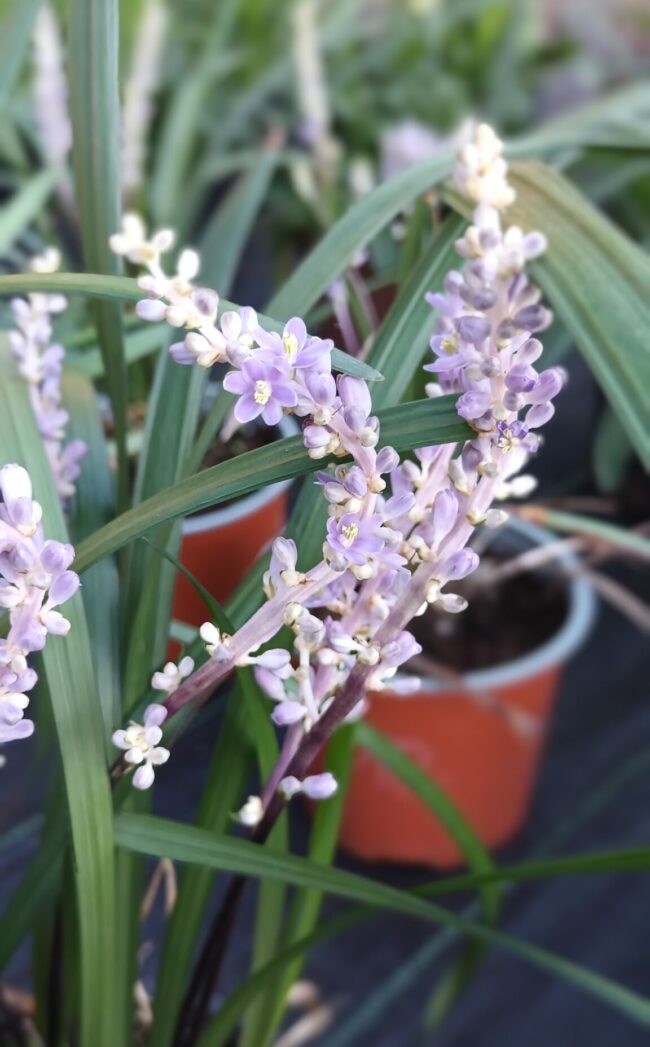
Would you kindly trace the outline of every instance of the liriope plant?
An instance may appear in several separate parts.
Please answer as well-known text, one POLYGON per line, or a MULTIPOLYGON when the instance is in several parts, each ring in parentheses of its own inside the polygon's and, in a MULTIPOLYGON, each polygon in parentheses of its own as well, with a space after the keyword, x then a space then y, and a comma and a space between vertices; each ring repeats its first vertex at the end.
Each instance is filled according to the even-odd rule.
MULTIPOLYGON (((500 888, 507 882, 554 875, 648 869, 648 848, 500 869, 447 799, 401 754, 360 726, 366 689, 382 689, 418 649, 408 623, 432 602, 445 613, 462 613, 464 601, 452 585, 478 567, 471 536, 507 519, 499 503, 529 493, 534 481, 520 470, 533 454, 565 378, 559 367, 544 367, 541 334, 551 320, 537 283, 591 364, 639 455, 647 461, 647 259, 551 168, 530 162, 507 168, 497 136, 481 124, 455 161, 445 154, 383 184, 331 229, 268 305, 269 317, 225 301, 229 283, 273 165, 246 174, 212 231, 211 252, 182 251, 171 276, 162 265, 173 236, 166 229, 149 237, 141 220, 127 213, 118 229, 116 3, 71 3, 76 51, 71 79, 77 189, 87 273, 59 273, 52 253, 35 261, 30 274, 0 277, 0 292, 11 296, 14 332, 3 356, 0 389, 0 516, 3 629, 0 644, 0 735, 5 759, 12 762, 35 724, 46 738, 49 703, 61 761, 38 849, 0 924, 0 960, 4 966, 23 939, 33 935, 36 963, 36 1029, 45 1042, 96 1044, 268 1044, 282 1022, 287 993, 311 947, 386 908, 445 928, 440 949, 459 935, 478 946, 499 945, 644 1025, 650 1021, 647 1000, 613 981, 497 929, 500 888), (462 847, 470 872, 408 893, 334 867, 335 844, 355 732, 440 816, 462 847), (176 663, 164 660, 170 629, 168 581, 176 571, 177 519, 282 478, 307 477, 287 528, 224 609, 209 599, 205 624, 176 663), (364 363, 317 336, 312 314, 324 292, 374 236, 417 196, 454 173, 446 197, 460 215, 445 218, 409 271, 396 305, 375 335, 364 363), (226 708, 194 825, 168 821, 147 813, 157 775, 174 782, 174 740, 211 697, 226 708), (186 865, 166 928, 157 980, 147 993, 139 977, 137 955, 143 854, 186 865), (299 421, 302 434, 199 473, 200 452, 232 413, 235 425, 257 417, 270 426, 287 412, 299 421), (251 975, 212 1013, 214 996, 246 878, 261 879, 251 975), (125 369, 139 383, 138 362, 158 349, 154 391, 134 489, 128 490, 125 369), (64 294, 100 298, 96 337, 72 332, 65 367, 51 328, 64 294), (289 853, 285 808, 300 793, 319 802, 306 859, 289 853), (230 368, 214 408, 198 428, 204 379, 214 363, 230 368), (104 383, 111 399, 115 440, 107 446, 90 377, 104 383), (432 900, 459 890, 476 892, 482 909, 462 916, 432 900), (338 921, 319 921, 320 898, 327 891, 355 904, 338 921), (425 397, 403 405, 431 338, 425 397), (215 875, 230 875, 224 898, 211 919, 209 904, 215 875), (134 301, 141 325, 120 327, 122 301, 134 301), (313 756, 329 742, 327 771, 312 773, 313 756), (142 270, 136 279, 120 276, 116 255, 142 270), (46 685, 28 711, 38 674, 46 685), (139 542, 154 531, 155 549, 139 542), (211 273, 200 265, 212 253, 211 273)), ((578 139, 570 122, 516 145, 519 156, 543 155, 578 139)), ((612 528, 609 537, 648 558, 647 540, 612 528)), ((160 215, 173 201, 173 178, 159 184, 160 215)), ((614 133, 596 114, 585 140, 614 133)))

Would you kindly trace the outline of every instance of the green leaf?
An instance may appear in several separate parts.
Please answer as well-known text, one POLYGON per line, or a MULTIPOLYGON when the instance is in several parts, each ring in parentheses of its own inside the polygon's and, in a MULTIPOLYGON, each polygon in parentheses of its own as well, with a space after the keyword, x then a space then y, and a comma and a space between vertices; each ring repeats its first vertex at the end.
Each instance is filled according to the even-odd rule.
POLYGON ((384 381, 373 390, 373 408, 378 409, 399 403, 425 355, 437 315, 425 299, 425 293, 441 290, 446 275, 459 261, 454 242, 461 236, 465 223, 461 217, 449 216, 438 230, 401 288, 398 296, 377 334, 367 361, 383 375, 384 381))
POLYGON ((6 102, 12 91, 29 46, 33 26, 42 0, 21 0, 21 3, 10 3, 0 26, 0 102, 6 102))
MULTIPOLYGON (((277 441, 268 446, 251 451, 192 476, 157 494, 122 515, 80 545, 77 554, 79 569, 84 570, 91 564, 162 523, 245 494, 269 483, 313 472, 315 467, 303 446, 301 437, 297 436, 277 441)), ((399 451, 440 443, 446 443, 468 438, 471 431, 458 417, 454 409, 455 397, 442 397, 435 400, 425 400, 388 409, 380 413, 382 443, 391 445, 399 451)))
MULTIPOLYGON (((114 491, 106 449, 106 443, 95 390, 87 377, 71 369, 65 369, 63 379, 63 402, 70 415, 66 438, 83 439, 89 451, 81 464, 81 472, 76 482, 76 493, 71 508, 71 537, 75 545, 114 517, 114 491)), ((121 717, 120 689, 119 580, 117 566, 113 559, 106 557, 86 572, 81 590, 88 626, 107 743, 108 752, 113 753, 109 736, 121 717)))
MULTIPOLYGON (((264 966, 277 952, 279 940, 285 916, 286 886, 280 881, 263 880, 258 886, 257 910, 252 939, 251 971, 255 971, 264 966)), ((276 733, 268 714, 268 701, 257 685, 250 669, 244 669, 240 673, 246 706, 249 735, 255 749, 258 768, 261 781, 268 781, 280 755, 276 733)), ((261 1047, 258 1030, 265 1028, 266 1016, 262 1007, 256 1005, 246 1016, 242 1032, 240 1047, 261 1047)), ((289 845, 287 811, 284 810, 267 839, 262 846, 275 852, 286 853, 289 845)))
MULTIPOLYGON (((338 1024, 335 1033, 327 1037, 327 1047, 347 1047, 363 1042, 361 1036, 367 1036, 369 1027, 397 1002, 401 995, 457 938, 457 932, 448 928, 438 932, 410 957, 406 959, 364 1000, 357 1002, 351 1015, 338 1024)), ((362 920, 373 916, 373 911, 363 907, 355 907, 343 916, 320 926, 315 933, 310 934, 279 954, 273 962, 240 985, 223 1003, 207 1027, 198 1047, 224 1047, 249 1003, 260 992, 265 990, 285 963, 299 958, 321 942, 339 935, 362 920)), ((620 794, 621 788, 627 788, 647 772, 650 755, 644 748, 605 781, 588 791, 588 798, 558 824, 543 844, 544 851, 571 838, 577 827, 583 828, 620 794)), ((600 872, 595 866, 605 861, 607 874, 617 870, 620 865, 632 864, 628 855, 618 853, 600 857, 597 863, 592 857, 586 859, 586 867, 575 868, 583 859, 572 859, 572 872, 600 872)), ((473 903, 463 909, 463 915, 472 915, 478 906, 473 903)), ((439 882, 421 888, 421 893, 438 888, 439 882)), ((558 875, 562 875, 555 862, 550 863, 558 875)), ((512 884, 516 883, 516 873, 511 869, 512 884)), ((496 870, 500 877, 504 871, 496 870)))
MULTIPOLYGON (((176 1022, 186 988, 197 939, 200 933, 214 882, 214 869, 188 866, 182 870, 177 900, 163 945, 154 1003, 154 1021, 151 1033, 151 1047, 169 1047, 173 1039, 176 1022)), ((218 737, 206 779, 199 808, 195 818, 197 826, 211 833, 223 833, 227 829, 232 813, 236 809, 253 762, 253 750, 247 728, 247 712, 240 687, 236 687, 228 700, 225 718, 218 737)))
POLYGON ((39 214, 56 184, 58 173, 52 169, 46 169, 29 179, 3 207, 0 216, 0 254, 4 254, 10 250, 17 238, 23 231, 39 214))
POLYGON ((601 493, 610 495, 616 493, 622 484, 628 467, 634 456, 634 449, 627 434, 612 409, 607 405, 597 425, 594 441, 593 456, 593 466, 597 484, 601 493))
MULTIPOLYGON (((105 276, 94 273, 86 274, 55 273, 46 275, 36 274, 15 274, 0 277, 0 295, 26 294, 34 291, 59 292, 69 295, 78 294, 92 297, 137 301, 143 297, 135 279, 118 276, 105 276)), ((363 378, 367 381, 382 381, 382 375, 363 362, 335 348, 331 354, 333 370, 363 378)), ((258 312, 259 323, 270 331, 282 332, 284 323, 258 312)), ((240 306, 220 297, 219 315, 228 310, 237 310, 240 306)), ((106 373, 106 361, 104 361, 104 373, 106 373)))
MULTIPOLYGON (((338 787, 336 794, 325 803, 318 804, 314 813, 307 855, 310 861, 327 866, 332 864, 335 856, 339 830, 353 759, 356 725, 345 725, 335 732, 328 745, 325 768, 337 779, 338 787)), ((278 971, 279 976, 268 985, 260 1010, 260 1023, 256 1031, 258 1039, 253 1041, 257 1047, 262 1047, 273 1040, 283 1017, 287 992, 299 977, 303 962, 302 952, 278 971)), ((311 935, 316 926, 323 902, 323 892, 303 888, 296 893, 286 924, 286 929, 282 940, 283 950, 311 935)))
MULTIPOLYGON (((207 372, 199 368, 180 368, 166 351, 159 356, 147 412, 147 419, 142 449, 139 457, 134 494, 134 511, 160 492, 179 482, 184 474, 204 393, 207 372)), ((165 657, 175 578, 174 571, 164 564, 153 550, 140 546, 130 550, 124 587, 125 620, 132 622, 129 638, 125 687, 125 705, 130 708, 145 687, 153 670, 165 657)), ((166 526, 155 530, 151 537, 175 556, 180 545, 180 527, 166 526)))
POLYGON ((647 350, 647 333, 650 328, 650 304, 648 300, 650 281, 650 259, 615 227, 558 173, 540 164, 530 163, 513 167, 513 182, 517 190, 517 200, 511 216, 526 229, 541 229, 550 242, 546 254, 534 267, 535 275, 555 311, 585 357, 645 465, 650 469, 650 355, 647 350))
MULTIPOLYGON (((168 338, 168 327, 164 324, 147 324, 127 334, 125 338, 125 357, 128 366, 160 350, 166 345, 168 338)), ((66 357, 66 365, 72 367, 93 379, 101 378, 104 373, 104 366, 100 349, 92 345, 88 348, 78 351, 68 348, 71 343, 71 339, 66 339, 66 345, 68 349, 66 357)))
MULTIPOLYGON (((79 927, 82 980, 80 1041, 103 1047, 115 1046, 113 983, 114 929, 114 867, 111 799, 105 759, 104 734, 86 620, 80 593, 64 607, 72 627, 66 638, 51 638, 43 653, 43 663, 51 699, 63 765, 75 863, 75 882, 79 927)), ((0 385, 0 442, 5 462, 15 461, 29 469, 36 499, 42 504, 44 529, 48 537, 68 541, 65 524, 51 472, 35 422, 24 381, 12 375, 13 365, 8 356, 2 358, 3 381, 0 385)))
MULTIPOLYGON (((120 119, 118 89, 119 0, 69 0, 68 50, 75 186, 75 195, 79 211, 84 259, 88 269, 116 278, 120 271, 120 262, 109 248, 109 237, 120 227, 120 119)), ((118 453, 118 505, 125 506, 128 488, 128 461, 126 445, 127 371, 124 353, 121 308, 115 303, 98 302, 93 311, 113 413, 118 453)))
POLYGON ((122 814, 116 818, 116 835, 119 846, 141 853, 207 866, 245 875, 273 879, 297 886, 315 888, 346 899, 401 912, 416 918, 454 928, 463 934, 506 949, 542 970, 549 972, 645 1026, 650 1026, 650 1003, 638 994, 604 977, 579 966, 547 950, 471 921, 405 892, 351 873, 321 866, 298 857, 277 853, 246 840, 225 837, 164 819, 122 814))

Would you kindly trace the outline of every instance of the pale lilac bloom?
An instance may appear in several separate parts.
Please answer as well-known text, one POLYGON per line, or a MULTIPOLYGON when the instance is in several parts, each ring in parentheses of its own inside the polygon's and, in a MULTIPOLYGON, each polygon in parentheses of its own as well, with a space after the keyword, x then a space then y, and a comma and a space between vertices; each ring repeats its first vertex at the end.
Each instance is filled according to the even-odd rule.
POLYGON ((299 370, 308 369, 318 371, 328 370, 331 365, 330 358, 333 345, 332 341, 310 336, 302 319, 294 316, 285 326, 281 335, 275 332, 269 332, 258 326, 254 339, 260 347, 255 353, 256 358, 262 360, 266 363, 284 370, 299 370))
POLYGON ((297 399, 295 390, 283 371, 256 358, 243 361, 241 371, 231 371, 225 376, 223 385, 226 390, 239 396, 234 412, 237 420, 243 424, 260 416, 267 425, 277 425, 283 413, 283 408, 295 406, 297 399))
POLYGON ((153 674, 151 680, 151 685, 153 689, 160 690, 169 694, 173 693, 180 685, 184 679, 192 673, 194 669, 194 661, 191 657, 185 656, 177 665, 173 662, 169 662, 164 665, 162 671, 158 671, 153 674))
POLYGON ((364 518, 352 513, 347 513, 339 519, 329 518, 327 525, 327 539, 330 547, 341 559, 345 565, 363 565, 371 558, 379 558, 386 545, 381 515, 374 515, 364 518))

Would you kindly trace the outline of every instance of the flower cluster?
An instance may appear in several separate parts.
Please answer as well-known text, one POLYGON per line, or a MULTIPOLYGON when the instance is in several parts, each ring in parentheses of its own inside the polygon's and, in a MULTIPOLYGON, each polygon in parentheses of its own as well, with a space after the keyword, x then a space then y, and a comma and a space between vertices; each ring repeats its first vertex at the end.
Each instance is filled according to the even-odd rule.
POLYGON ((215 292, 191 287, 199 259, 183 251, 176 276, 167 278, 160 267, 160 251, 171 243, 171 234, 159 234, 147 242, 141 222, 127 217, 122 233, 113 238, 113 248, 148 267, 139 283, 148 296, 137 306, 140 317, 186 328, 185 339, 171 348, 176 360, 208 367, 218 361, 232 364, 223 386, 238 397, 234 416, 242 422, 256 418, 273 425, 285 411, 301 418, 304 444, 313 460, 346 458, 333 468, 316 473, 329 513, 321 563, 304 574, 298 567, 299 550, 292 540, 276 538, 264 584, 267 603, 231 637, 207 623, 200 631, 211 661, 177 689, 166 705, 172 712, 237 665, 253 665, 258 684, 273 702, 272 720, 287 730, 280 762, 261 797, 250 797, 238 815, 243 823, 256 826, 276 793, 287 799, 299 792, 318 798, 332 793, 330 778, 294 774, 299 747, 329 709, 328 725, 360 713, 364 691, 417 688, 417 680, 396 674, 421 649, 406 626, 431 603, 448 614, 462 611, 467 603, 453 585, 477 569, 480 559, 469 543, 477 525, 498 526, 508 518, 493 502, 529 493, 535 481, 519 472, 540 441, 536 431, 553 415, 552 401, 564 382, 559 369, 539 371, 533 366, 543 350, 536 336, 551 319, 525 272, 526 262, 544 252, 544 236, 503 225, 500 212, 514 200, 498 138, 482 124, 461 150, 454 177, 457 186, 476 204, 472 223, 457 246, 465 268, 447 275, 444 293, 428 297, 439 318, 431 343, 434 361, 426 367, 437 379, 427 387, 427 395, 456 394, 458 411, 475 433, 465 444, 421 448, 401 463, 393 447, 379 447, 380 433, 367 384, 359 378, 331 373, 331 343, 309 335, 302 320, 294 317, 280 334, 262 329, 252 309, 219 314, 215 292), (293 630, 293 652, 277 649, 253 654, 272 639, 283 624, 293 630), (350 698, 342 699, 351 679, 355 682, 350 698))
POLYGON ((71 625, 57 609, 78 591, 79 577, 69 569, 74 557, 72 545, 45 539, 41 523, 42 509, 38 502, 33 501, 31 480, 25 469, 15 464, 7 464, 0 471, 0 607, 8 613, 9 627, 6 636, 0 640, 0 743, 30 737, 35 725, 23 715, 29 703, 27 694, 35 686, 37 675, 27 662, 29 654, 44 649, 48 635, 65 636, 71 625))
MULTIPOLYGON (((62 345, 52 342, 52 318, 66 308, 66 299, 60 294, 31 293, 27 299, 18 298, 11 301, 11 306, 16 328, 9 332, 10 345, 17 361, 19 372, 28 384, 32 406, 60 497, 64 502, 75 493, 74 482, 80 473, 80 463, 87 451, 85 443, 77 438, 65 444, 65 430, 70 418, 61 403, 61 378, 65 351, 62 345)), ((51 249, 31 261, 31 272, 50 273, 58 269, 60 261, 58 251, 51 249)))

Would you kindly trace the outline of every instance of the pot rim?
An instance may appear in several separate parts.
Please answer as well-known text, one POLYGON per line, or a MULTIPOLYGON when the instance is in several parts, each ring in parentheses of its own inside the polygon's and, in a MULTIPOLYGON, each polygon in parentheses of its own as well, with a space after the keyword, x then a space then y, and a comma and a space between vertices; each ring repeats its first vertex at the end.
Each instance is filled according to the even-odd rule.
MULTIPOLYGON (((488 687, 502 687, 539 674, 552 667, 561 665, 577 650, 584 641, 594 620, 596 607, 596 596, 593 588, 587 580, 569 573, 579 564, 578 558, 572 551, 568 550, 560 554, 555 562, 567 567, 568 589, 568 610, 563 624, 553 636, 528 654, 500 665, 459 675, 457 685, 422 676, 420 688, 404 698, 421 696, 428 691, 443 692, 484 689, 488 687)), ((508 523, 509 529, 515 531, 535 545, 554 540, 554 535, 543 528, 514 516, 508 523)))
MULTIPOLYGON (((270 503, 279 495, 288 489, 292 483, 293 479, 284 479, 236 500, 229 506, 219 507, 207 512, 184 518, 182 524, 182 536, 199 534, 219 529, 238 521, 270 503)), ((296 422, 289 416, 283 416, 276 427, 283 438, 296 435, 299 430, 296 422)))

